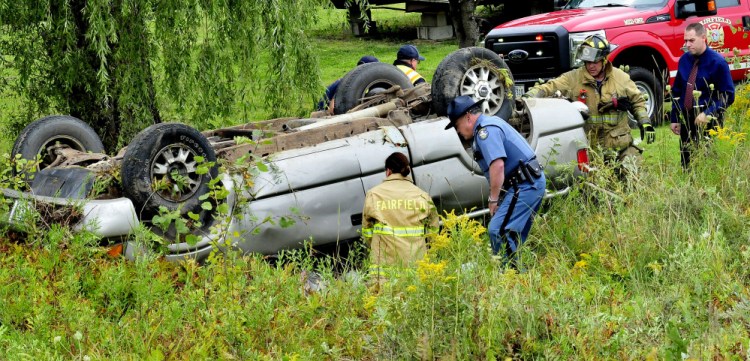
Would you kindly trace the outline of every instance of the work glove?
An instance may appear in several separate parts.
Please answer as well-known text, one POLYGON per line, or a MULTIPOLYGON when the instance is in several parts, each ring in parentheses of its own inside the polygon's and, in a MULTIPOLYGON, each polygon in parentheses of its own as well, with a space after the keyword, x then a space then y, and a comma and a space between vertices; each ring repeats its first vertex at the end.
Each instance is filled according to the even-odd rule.
POLYGON ((601 103, 598 109, 600 113, 604 113, 612 110, 623 111, 627 111, 632 112, 633 107, 631 102, 628 97, 613 97, 611 102, 601 103))
POLYGON ((645 140, 647 144, 652 144, 655 140, 655 130, 653 126, 649 123, 643 123, 640 126, 641 141, 645 140))

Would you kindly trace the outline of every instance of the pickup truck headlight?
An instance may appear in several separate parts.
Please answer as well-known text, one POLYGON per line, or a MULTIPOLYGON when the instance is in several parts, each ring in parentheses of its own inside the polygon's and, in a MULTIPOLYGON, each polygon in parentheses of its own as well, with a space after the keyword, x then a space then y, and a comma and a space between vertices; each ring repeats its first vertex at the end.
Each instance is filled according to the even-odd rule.
POLYGON ((594 35, 598 35, 604 37, 606 40, 606 35, 604 30, 599 30, 595 31, 584 32, 574 33, 570 33, 569 38, 569 44, 570 60, 571 68, 576 68, 582 66, 583 64, 582 62, 576 59, 576 52, 580 44, 589 36, 594 35))

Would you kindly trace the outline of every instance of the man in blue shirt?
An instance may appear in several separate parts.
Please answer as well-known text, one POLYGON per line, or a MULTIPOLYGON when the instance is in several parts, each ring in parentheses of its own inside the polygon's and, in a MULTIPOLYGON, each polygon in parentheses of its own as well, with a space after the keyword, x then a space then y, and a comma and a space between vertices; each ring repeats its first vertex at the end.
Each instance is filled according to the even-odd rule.
POLYGON ((466 140, 473 140, 474 157, 490 183, 489 208, 492 218, 488 227, 493 255, 503 250, 511 267, 517 268, 517 251, 519 246, 525 242, 529 233, 534 215, 538 210, 545 192, 546 184, 545 176, 533 150, 521 134, 500 117, 483 115, 481 109, 481 100, 476 102, 468 96, 459 96, 448 105, 448 113, 450 121, 445 130, 455 127, 458 134, 466 140))
MULTIPOLYGON (((333 114, 334 104, 333 100, 336 93, 339 85, 341 81, 341 77, 327 87, 324 97, 320 100, 317 105, 316 110, 320 111, 325 110, 330 110, 330 113, 333 114)), ((380 62, 375 56, 367 55, 362 57, 361 57, 357 64, 357 66, 367 63, 380 62)))
POLYGON ((707 134, 707 130, 723 125, 723 116, 726 109, 733 103, 735 90, 728 65, 724 57, 707 46, 706 29, 699 23, 694 23, 687 26, 684 34, 686 53, 682 55, 678 63, 678 70, 672 88, 672 109, 670 113, 671 127, 673 133, 680 136, 681 142, 680 148, 682 165, 686 170, 689 166, 691 152, 707 134))

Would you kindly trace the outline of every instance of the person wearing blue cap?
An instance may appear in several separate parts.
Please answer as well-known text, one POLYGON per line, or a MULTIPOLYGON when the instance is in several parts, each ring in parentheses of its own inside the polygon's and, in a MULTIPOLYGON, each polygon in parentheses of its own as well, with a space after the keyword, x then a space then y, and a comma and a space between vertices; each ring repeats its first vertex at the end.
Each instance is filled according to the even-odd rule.
MULTIPOLYGON (((325 95, 319 101, 317 105, 316 110, 320 111, 327 110, 333 115, 334 103, 334 96, 341 81, 341 77, 328 86, 326 89, 325 95)), ((366 55, 361 57, 357 63, 357 66, 368 63, 380 62, 375 56, 370 55, 366 55)))
POLYGON ((417 72, 418 63, 426 59, 420 55, 417 49, 414 45, 402 45, 397 52, 397 57, 393 64, 403 72, 414 86, 425 82, 427 81, 417 72))
POLYGON ((533 217, 540 207, 546 189, 546 178, 533 150, 519 132, 500 117, 483 115, 480 108, 482 100, 476 101, 467 96, 458 96, 448 106, 449 123, 444 129, 455 128, 460 137, 469 141, 473 140, 474 157, 491 185, 488 201, 491 218, 488 228, 493 256, 504 250, 505 264, 518 270, 517 255, 518 248, 527 238, 533 221, 533 217))

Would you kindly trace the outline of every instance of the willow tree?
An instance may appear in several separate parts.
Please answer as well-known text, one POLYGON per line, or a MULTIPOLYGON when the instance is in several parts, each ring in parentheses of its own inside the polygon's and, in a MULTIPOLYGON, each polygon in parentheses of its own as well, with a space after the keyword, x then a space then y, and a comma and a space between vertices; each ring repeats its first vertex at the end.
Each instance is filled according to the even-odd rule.
POLYGON ((262 104, 268 109, 275 109, 269 116, 293 112, 319 89, 317 62, 305 33, 314 20, 315 10, 327 0, 38 0, 34 1, 0 0, 0 74, 12 74, 0 83, 23 98, 23 118, 28 122, 41 115, 64 113, 79 117, 92 125, 110 151, 127 143, 134 134, 148 125, 165 120, 182 120, 204 124, 213 119, 221 119, 240 107, 262 104))

